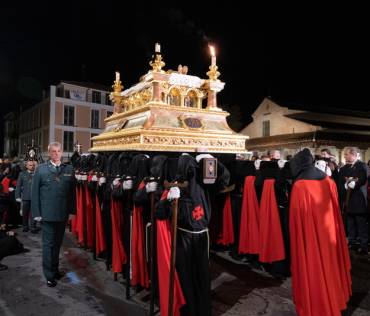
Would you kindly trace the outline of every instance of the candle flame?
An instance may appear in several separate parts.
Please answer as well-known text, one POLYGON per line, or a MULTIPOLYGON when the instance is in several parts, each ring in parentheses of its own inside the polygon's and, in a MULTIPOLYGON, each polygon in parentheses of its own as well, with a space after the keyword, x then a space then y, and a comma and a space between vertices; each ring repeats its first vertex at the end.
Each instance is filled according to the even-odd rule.
POLYGON ((211 56, 215 56, 215 50, 214 46, 210 45, 209 46, 211 56))

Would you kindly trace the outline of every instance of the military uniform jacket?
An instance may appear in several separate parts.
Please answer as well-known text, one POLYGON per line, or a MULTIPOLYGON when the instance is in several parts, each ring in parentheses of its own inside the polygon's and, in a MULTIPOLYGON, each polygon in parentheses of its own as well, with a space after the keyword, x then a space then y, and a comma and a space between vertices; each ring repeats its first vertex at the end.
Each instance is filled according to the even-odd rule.
POLYGON ((22 171, 19 175, 15 192, 15 198, 21 198, 22 200, 27 201, 31 200, 31 189, 32 179, 34 174, 27 171, 22 171))
POLYGON ((67 220, 69 214, 75 214, 76 203, 75 196, 75 179, 72 165, 61 164, 59 173, 49 160, 47 163, 42 164, 37 168, 33 179, 32 186, 31 208, 33 217, 42 217, 42 221, 54 221, 58 222, 67 220))

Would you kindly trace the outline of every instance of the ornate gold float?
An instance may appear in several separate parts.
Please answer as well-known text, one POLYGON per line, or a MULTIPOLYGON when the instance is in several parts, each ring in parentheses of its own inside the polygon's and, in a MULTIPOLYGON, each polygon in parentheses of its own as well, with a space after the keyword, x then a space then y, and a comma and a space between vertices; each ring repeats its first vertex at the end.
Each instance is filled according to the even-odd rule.
POLYGON ((191 152, 246 153, 245 142, 248 137, 234 132, 227 124, 226 118, 229 114, 217 106, 217 93, 223 90, 225 83, 220 81, 216 58, 213 48, 211 49, 212 61, 207 73, 208 79, 202 79, 196 76, 188 75, 188 67, 179 65, 177 71, 163 71, 165 65, 160 50, 160 45, 156 44, 154 57, 149 63, 152 69, 142 77, 139 83, 125 90, 121 84, 120 75, 117 71, 110 99, 114 105, 114 114, 105 120, 106 125, 104 131, 99 135, 92 138, 93 146, 90 150, 91 152, 114 151, 152 151, 191 152))

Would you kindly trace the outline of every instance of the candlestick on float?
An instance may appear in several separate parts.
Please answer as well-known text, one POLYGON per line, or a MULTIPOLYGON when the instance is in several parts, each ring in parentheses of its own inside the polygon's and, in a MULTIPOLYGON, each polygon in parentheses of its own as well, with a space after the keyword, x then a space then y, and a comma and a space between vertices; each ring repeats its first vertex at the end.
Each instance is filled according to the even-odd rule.
POLYGON ((149 64, 154 69, 151 71, 163 73, 165 72, 161 69, 165 66, 165 64, 162 59, 160 43, 155 43, 155 53, 152 60, 151 60, 149 64))
POLYGON ((120 94, 123 88, 122 84, 121 86, 120 76, 120 72, 116 71, 115 74, 115 80, 113 86, 112 84, 113 92, 110 93, 110 99, 112 102, 114 106, 114 114, 120 113, 122 112, 122 108, 121 103, 122 98, 121 94, 120 94))
POLYGON ((220 73, 216 70, 218 70, 218 66, 216 64, 216 57, 215 50, 214 46, 210 45, 209 44, 209 48, 211 56, 211 64, 209 67, 210 70, 207 73, 207 74, 211 81, 212 80, 217 80, 218 76, 220 76, 220 73))

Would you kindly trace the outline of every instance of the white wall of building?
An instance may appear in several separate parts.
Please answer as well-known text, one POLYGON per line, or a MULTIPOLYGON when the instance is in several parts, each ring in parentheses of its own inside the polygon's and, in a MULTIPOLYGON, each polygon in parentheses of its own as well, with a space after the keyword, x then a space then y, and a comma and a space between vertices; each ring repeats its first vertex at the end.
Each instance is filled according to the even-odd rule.
POLYGON ((301 111, 292 111, 285 107, 281 107, 271 100, 267 98, 265 98, 252 115, 253 121, 243 129, 240 133, 246 135, 247 135, 251 138, 263 137, 263 121, 270 121, 270 136, 285 134, 298 133, 309 132, 313 131, 318 130, 317 126, 312 125, 289 118, 284 115, 300 112, 301 111))

